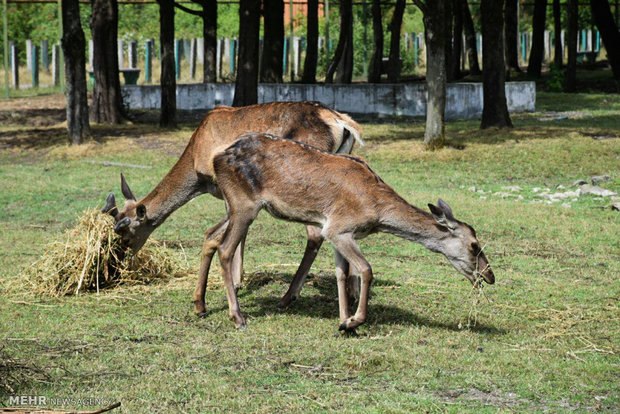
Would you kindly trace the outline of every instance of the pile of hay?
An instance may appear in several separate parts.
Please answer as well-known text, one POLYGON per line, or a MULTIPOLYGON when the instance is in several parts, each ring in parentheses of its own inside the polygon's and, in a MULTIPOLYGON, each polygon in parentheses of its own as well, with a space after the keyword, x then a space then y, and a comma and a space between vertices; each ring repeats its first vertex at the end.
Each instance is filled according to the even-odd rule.
POLYGON ((169 251, 155 241, 149 240, 141 250, 135 255, 121 247, 119 238, 113 231, 113 217, 92 209, 84 212, 79 218, 77 226, 66 231, 62 241, 52 243, 39 261, 35 262, 26 274, 26 278, 32 292, 39 295, 76 295, 82 292, 93 291, 98 292, 102 289, 123 285, 145 284, 165 280, 187 274, 187 269, 171 258, 169 251))

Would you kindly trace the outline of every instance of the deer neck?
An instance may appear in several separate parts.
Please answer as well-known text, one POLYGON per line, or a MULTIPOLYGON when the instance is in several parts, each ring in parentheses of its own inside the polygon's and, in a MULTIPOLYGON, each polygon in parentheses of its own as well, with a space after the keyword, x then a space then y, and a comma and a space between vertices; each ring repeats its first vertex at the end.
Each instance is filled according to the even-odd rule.
POLYGON ((153 229, 162 224, 168 216, 195 197, 205 192, 202 187, 198 176, 194 168, 194 163, 190 153, 187 149, 182 156, 168 173, 156 187, 146 196, 139 202, 145 205, 149 222, 153 229))
POLYGON ((421 244, 433 252, 443 252, 445 241, 449 235, 449 231, 444 227, 439 225, 431 214, 407 203, 404 199, 398 199, 395 203, 391 203, 389 208, 385 209, 385 213, 381 219, 381 226, 380 230, 421 244))

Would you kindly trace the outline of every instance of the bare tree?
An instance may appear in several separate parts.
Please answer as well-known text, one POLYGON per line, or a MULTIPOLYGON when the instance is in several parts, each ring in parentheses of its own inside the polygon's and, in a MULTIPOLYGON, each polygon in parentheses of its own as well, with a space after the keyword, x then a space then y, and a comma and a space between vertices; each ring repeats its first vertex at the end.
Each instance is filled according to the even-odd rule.
POLYGON ((192 0, 192 2, 201 6, 201 10, 195 10, 187 7, 179 3, 175 2, 174 6, 185 12, 201 17, 203 24, 203 34, 204 42, 203 51, 204 55, 203 78, 203 83, 213 83, 217 82, 216 64, 217 42, 217 16, 218 12, 217 5, 217 0, 192 0))
POLYGON ((506 0, 504 7, 504 22, 505 52, 506 66, 518 72, 521 72, 518 59, 518 16, 519 0, 506 0))
POLYGON ((612 15, 608 0, 590 0, 591 8, 595 23, 601 35, 607 54, 608 60, 612 68, 614 78, 617 82, 617 86, 620 87, 620 33, 612 15))
POLYGON ((454 64, 453 59, 453 27, 454 13, 453 6, 454 4, 452 0, 447 0, 445 4, 445 13, 446 17, 445 28, 446 33, 445 34, 446 41, 445 48, 445 57, 446 71, 447 81, 453 81, 453 67, 454 64))
POLYGON ((546 12, 547 0, 535 0, 535 4, 533 20, 532 49, 531 47, 527 71, 528 75, 536 77, 541 77, 541 70, 544 52, 544 35, 546 20, 546 12))
POLYGON ((240 0, 239 14, 240 18, 239 31, 239 44, 238 67, 235 85, 235 92, 233 102, 233 106, 245 106, 257 103, 258 99, 257 86, 258 88, 258 60, 259 40, 260 12, 261 0, 240 0))
POLYGON ((373 24, 373 32, 374 50, 369 64, 368 77, 368 83, 379 83, 381 79, 381 69, 383 54, 383 36, 382 17, 380 0, 372 0, 371 12, 373 24))
POLYGON ((174 53, 174 33, 175 29, 174 22, 174 0, 157 0, 160 7, 160 36, 161 58, 161 73, 160 77, 161 91, 161 107, 159 124, 163 127, 176 127, 176 79, 174 53))
POLYGON ((576 89, 576 63, 577 47, 578 25, 578 0, 568 0, 568 27, 566 40, 568 53, 564 87, 565 92, 574 92, 576 89))
POLYGON ((562 27, 561 22, 561 15, 560 0, 553 0, 553 6, 554 28, 554 63, 559 67, 561 67, 563 62, 563 54, 561 34, 562 27))
POLYGON ((463 77, 461 70, 461 57, 463 49, 463 43, 462 39, 463 35, 463 23, 462 2, 459 0, 452 0, 453 6, 453 37, 452 54, 450 72, 449 78, 454 79, 459 79, 463 77))
POLYGON ((78 0, 62 0, 61 4, 62 14, 62 25, 63 29, 62 46, 65 59, 65 67, 67 112, 67 127, 70 144, 80 144, 90 136, 90 132, 86 86, 85 55, 85 39, 80 19, 78 0))
POLYGON ((503 30, 503 20, 502 15, 503 1, 491 0, 481 0, 481 16, 483 43, 483 108, 481 128, 496 127, 512 127, 512 123, 509 115, 505 93, 505 66, 502 34, 503 30))
POLYGON ((398 82, 401 70, 400 55, 400 45, 401 29, 406 2, 403 0, 397 0, 395 6, 390 27, 391 33, 390 43, 389 66, 387 72, 389 82, 393 83, 398 82))
POLYGON ((92 101, 90 108, 90 118, 93 122, 119 124, 125 117, 120 87, 118 55, 117 50, 118 28, 118 5, 116 0, 93 0, 91 4, 91 16, 90 25, 94 48, 93 65, 94 78, 95 80, 92 101))
POLYGON ((282 83, 283 77, 283 61, 284 39, 284 4, 283 0, 264 0, 264 37, 262 58, 262 62, 260 70, 260 81, 270 83, 282 83))
POLYGON ((302 78, 302 83, 306 83, 311 84, 316 83, 316 76, 318 53, 318 37, 319 33, 318 22, 318 0, 308 0, 307 5, 308 9, 307 20, 307 42, 306 53, 302 78))
POLYGON ((470 73, 474 75, 479 75, 481 72, 478 60, 477 40, 473 21, 467 0, 460 0, 461 6, 461 10, 463 14, 463 26, 465 34, 466 46, 468 58, 470 73))
POLYGON ((325 83, 333 83, 334 79, 334 75, 337 70, 336 83, 351 83, 353 71, 353 23, 352 0, 340 0, 340 31, 338 43, 333 58, 328 67, 325 83))
POLYGON ((445 138, 445 113, 447 77, 446 70, 446 22, 447 18, 446 11, 446 4, 448 0, 428 0, 424 3, 420 0, 413 0, 423 13, 424 17, 426 52, 426 79, 427 95, 426 124, 424 140, 424 145, 429 149, 437 149, 443 147, 445 138))

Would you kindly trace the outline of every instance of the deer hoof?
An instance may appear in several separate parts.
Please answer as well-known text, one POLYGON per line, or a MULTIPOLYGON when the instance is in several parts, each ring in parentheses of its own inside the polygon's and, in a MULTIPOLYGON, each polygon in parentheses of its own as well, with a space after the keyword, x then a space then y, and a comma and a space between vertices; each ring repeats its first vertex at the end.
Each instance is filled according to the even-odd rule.
POLYGON ((351 317, 340 325, 339 328, 340 331, 350 332, 353 331, 364 322, 362 321, 358 321, 353 317, 351 317))
POLYGON ((205 318, 209 315, 208 314, 206 311, 202 311, 202 312, 196 314, 197 317, 200 318, 205 318))
POLYGON ((236 329, 243 330, 247 329, 246 325, 245 320, 241 314, 235 314, 231 315, 230 319, 235 323, 236 329))

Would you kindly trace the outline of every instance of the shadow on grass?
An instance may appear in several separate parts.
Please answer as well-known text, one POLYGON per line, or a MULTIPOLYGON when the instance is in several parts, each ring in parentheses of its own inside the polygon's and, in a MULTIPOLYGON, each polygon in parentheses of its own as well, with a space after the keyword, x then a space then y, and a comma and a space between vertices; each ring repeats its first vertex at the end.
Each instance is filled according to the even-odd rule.
MULTIPOLYGON (((446 134, 446 146, 464 150, 468 144, 500 145, 510 141, 515 142, 537 139, 550 139, 565 138, 568 132, 578 131, 587 128, 590 134, 599 135, 610 135, 619 136, 618 115, 587 116, 587 110, 573 118, 564 119, 564 114, 558 113, 558 120, 539 120, 539 118, 548 118, 554 114, 528 114, 513 120, 515 127, 502 129, 492 128, 482 130, 472 121, 465 121, 466 125, 460 125, 453 123, 447 123, 448 128, 446 134)), ((415 142, 422 144, 425 132, 421 129, 416 131, 404 130, 394 130, 389 132, 389 136, 370 137, 364 138, 369 142, 377 144, 405 142, 415 142)))
POLYGON ((35 128, 31 129, 23 129, 11 131, 0 131, 0 149, 43 149, 63 144, 68 143, 67 132, 65 128, 35 128))
MULTIPOLYGON (((66 120, 66 114, 65 109, 54 109, 35 108, 31 109, 17 109, 13 111, 0 111, 0 124, 16 128, 8 131, 0 131, 0 149, 44 149, 69 143, 66 127, 58 125, 66 120)), ((93 140, 98 143, 104 143, 119 138, 141 138, 144 134, 162 131, 157 127, 159 111, 132 111, 129 117, 131 124, 108 125, 104 124, 91 124, 91 132, 93 140)), ((186 127, 193 128, 197 126, 207 111, 178 111, 178 121, 179 127, 186 127)))
MULTIPOLYGON (((315 318, 329 319, 334 321, 334 327, 338 326, 338 302, 335 278, 324 274, 309 277, 314 288, 318 290, 319 294, 304 293, 286 309, 279 309, 280 298, 285 292, 292 279, 292 275, 278 272, 259 272, 246 275, 245 287, 238 292, 238 297, 245 316, 262 317, 270 314, 277 313, 294 316, 299 315, 315 318), (253 293, 274 282, 283 285, 284 289, 276 295, 264 296, 253 295, 253 293)), ((455 331, 462 331, 457 321, 448 323, 419 315, 400 307, 381 304, 373 304, 371 291, 367 324, 372 325, 391 325, 395 323, 406 325, 419 326, 455 331)), ((507 333, 504 329, 481 323, 467 329, 484 335, 503 335, 507 333)), ((227 303, 221 301, 222 305, 216 308, 207 306, 210 313, 228 311, 227 303)), ((400 284, 387 281, 374 280, 373 286, 400 286, 400 284)))

